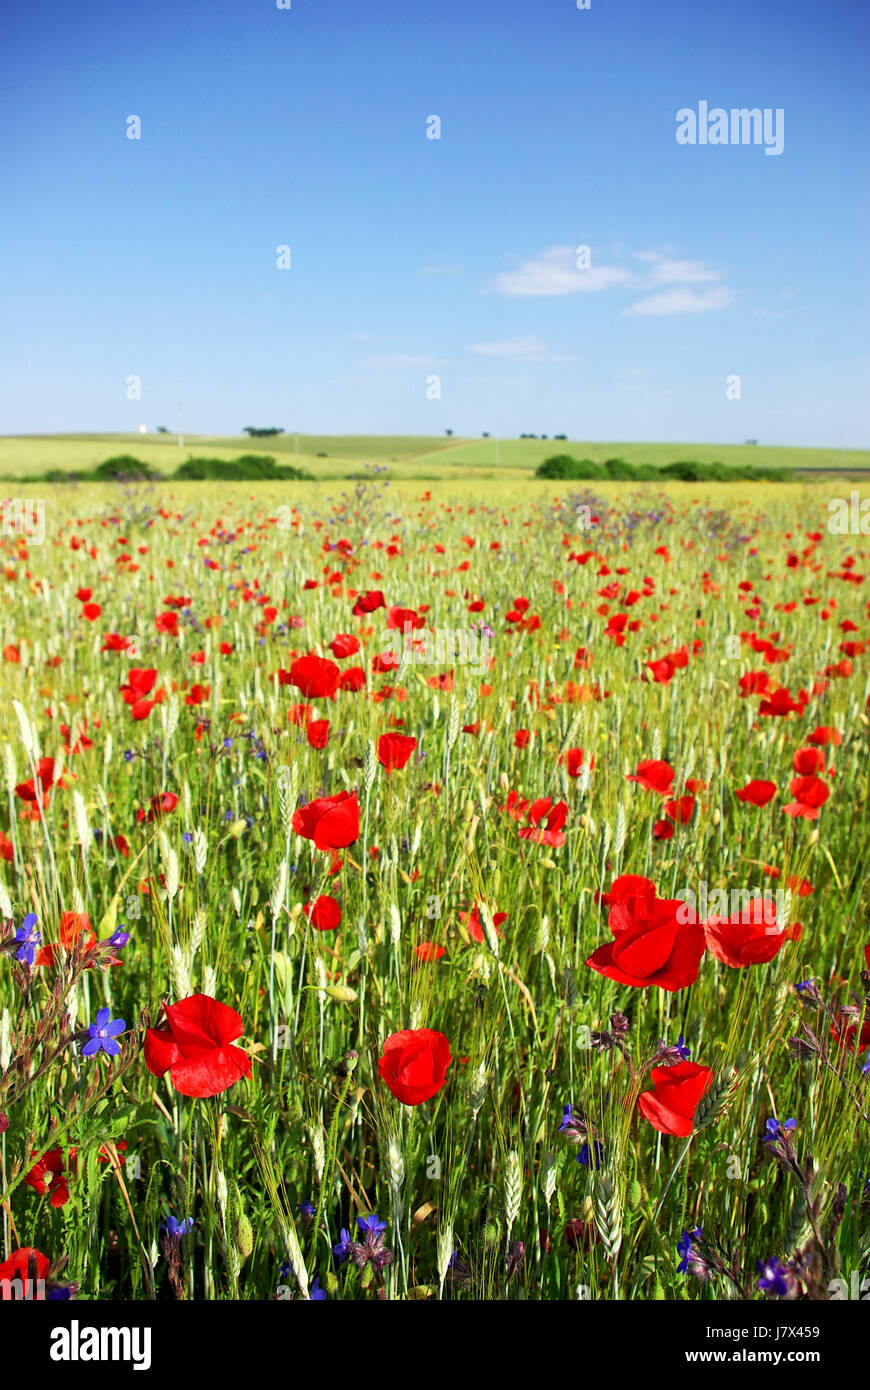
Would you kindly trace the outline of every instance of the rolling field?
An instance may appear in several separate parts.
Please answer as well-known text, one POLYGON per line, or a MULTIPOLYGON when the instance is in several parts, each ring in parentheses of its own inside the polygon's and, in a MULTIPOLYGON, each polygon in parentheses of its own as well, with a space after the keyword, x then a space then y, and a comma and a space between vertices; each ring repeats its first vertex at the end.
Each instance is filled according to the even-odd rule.
MULTIPOLYGON (((499 491, 471 475, 426 481, 435 461, 468 452, 467 469, 485 471, 482 442, 402 440, 404 481, 338 482, 329 443, 392 466, 372 441, 304 440, 315 483, 44 487, 44 529, 0 538, 0 737, 5 791, 0 841, 0 1279, 43 1279, 53 1298, 209 1300, 829 1299, 870 1261, 870 689, 866 536, 828 531, 830 484, 531 484, 523 474, 550 451, 630 456, 629 447, 511 441, 499 491)), ((2 441, 0 473, 89 465, 116 452, 174 461, 174 442, 91 439, 2 441)), ((222 443, 224 451, 278 452, 269 441, 222 443)), ((218 453, 218 441, 194 440, 189 451, 218 453)))
POLYGON ((231 459, 245 453, 271 454, 281 462, 294 463, 318 478, 342 477, 363 469, 366 464, 386 466, 394 478, 447 478, 500 476, 507 471, 530 475, 543 460, 561 453, 601 462, 616 456, 633 463, 663 464, 683 460, 806 470, 825 469, 841 472, 870 469, 870 451, 790 448, 738 445, 652 444, 541 440, 454 439, 404 436, 311 436, 287 434, 269 439, 250 440, 246 437, 186 436, 184 448, 179 449, 174 435, 93 435, 0 437, 0 478, 27 477, 56 468, 65 470, 88 469, 111 457, 126 453, 168 473, 190 455, 231 459))

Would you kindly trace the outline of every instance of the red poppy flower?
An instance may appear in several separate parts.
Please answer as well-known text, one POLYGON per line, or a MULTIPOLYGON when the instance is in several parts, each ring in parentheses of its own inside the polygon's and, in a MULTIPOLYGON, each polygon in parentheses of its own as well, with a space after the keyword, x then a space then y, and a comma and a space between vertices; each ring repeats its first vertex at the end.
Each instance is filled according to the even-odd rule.
POLYGON ((360 650, 360 643, 357 637, 349 634, 338 634, 328 646, 338 661, 353 655, 360 650))
POLYGON ((670 796, 673 788, 673 783, 675 774, 674 770, 667 762, 659 760, 644 760, 639 763, 636 774, 627 776, 627 780, 638 784, 645 789, 653 791, 665 796, 670 796))
POLYGON ((782 808, 785 813, 795 818, 818 819, 820 809, 830 796, 830 789, 821 779, 815 776, 794 777, 788 784, 795 800, 782 808))
POLYGON ((99 604, 89 602, 84 604, 82 611, 82 616, 88 621, 93 622, 100 616, 102 609, 99 604))
POLYGON ((133 668, 128 673, 127 682, 119 687, 125 702, 132 704, 148 695, 154 687, 157 676, 157 668, 133 668))
POLYGON ((686 824, 691 820, 695 803, 694 796, 686 795, 677 799, 667 800, 664 805, 665 815, 676 824, 686 824))
POLYGON ((330 732, 330 722, 327 718, 319 720, 313 720, 308 723, 306 729, 306 736, 309 746, 315 749, 323 749, 327 746, 330 732))
POLYGON ((370 613, 386 606, 384 595, 381 591, 368 591, 356 598, 352 613, 353 617, 370 613))
POLYGON ((346 669, 342 674, 339 686, 340 689, 356 692, 365 688, 366 682, 365 672, 362 667, 357 666, 346 669))
POLYGON ((37 1160, 24 1179, 25 1184, 31 1187, 40 1195, 50 1193, 50 1205, 56 1209, 64 1205, 69 1201, 69 1191, 67 1179, 64 1173, 64 1158, 62 1150, 55 1149, 45 1153, 37 1160))
POLYGON ((298 688, 305 699, 330 698, 338 689, 341 676, 340 668, 333 661, 312 654, 295 659, 290 668, 290 683, 298 688))
POLYGON ((178 636, 178 616, 176 612, 167 611, 158 615, 155 619, 155 627, 158 633, 163 633, 174 636, 178 636))
POLYGON ((432 942, 421 942, 416 946, 415 951, 416 956, 422 961, 426 963, 434 962, 445 956, 445 948, 432 942))
POLYGON ((741 968, 770 961, 776 956, 785 941, 799 939, 802 931, 800 923, 786 929, 776 924, 775 903, 758 899, 747 907, 729 917, 713 916, 703 925, 707 947, 718 960, 732 968, 741 968))
POLYGON ((425 626, 425 617, 421 615, 414 609, 408 609, 392 605, 388 610, 387 629, 403 632, 406 626, 413 630, 419 630, 425 626))
POLYGON ((129 649, 134 639, 114 633, 111 633, 106 636, 100 652, 111 651, 125 651, 129 649))
POLYGON ((651 673, 654 682, 662 684, 668 684, 674 675, 676 668, 674 662, 671 657, 667 656, 654 661, 649 661, 645 663, 651 673))
POLYGON ((178 795, 171 793, 165 792, 151 797, 149 804, 150 808, 146 816, 144 812, 140 810, 137 814, 137 819, 146 819, 150 823, 164 815, 173 812, 178 803, 178 795))
MULTIPOLYGON (((584 750, 578 747, 566 749, 559 759, 563 762, 568 775, 573 778, 579 777, 584 767, 584 750)), ((589 770, 593 770, 595 761, 593 756, 588 765, 589 770)))
POLYGON ((585 963, 608 978, 636 988, 654 985, 673 993, 695 982, 705 947, 704 933, 693 912, 682 901, 661 899, 644 889, 613 901, 607 920, 615 941, 600 946, 585 963))
POLYGON ((842 736, 835 728, 827 726, 820 726, 807 736, 807 741, 817 746, 838 746, 842 744, 843 740, 842 736))
POLYGON ((752 694, 765 694, 770 690, 771 686, 770 676, 765 671, 755 673, 748 673, 739 678, 738 685, 742 697, 746 697, 752 694))
POLYGON ((403 769, 417 747, 417 741, 415 737, 398 734, 386 734, 379 737, 377 748, 377 754, 379 762, 389 772, 403 769))
POLYGON ((15 790, 17 796, 27 802, 35 802, 38 798, 36 787, 38 782, 44 801, 54 781, 54 769, 55 763, 53 758, 43 757, 38 760, 36 777, 16 785, 15 790))
POLYGON ((870 1046, 870 1018, 862 1023, 859 1036, 858 1024, 834 1023, 830 1030, 830 1034, 841 1046, 845 1046, 850 1052, 855 1052, 855 1046, 857 1041, 858 1050, 862 1052, 870 1046))
MULTIPOLYGON (((485 939, 483 926, 480 916, 481 904, 476 904, 471 912, 458 911, 458 917, 463 923, 472 939, 479 944, 483 943, 485 939)), ((503 933, 499 929, 502 923, 507 920, 508 913, 501 912, 492 914, 492 920, 497 936, 502 937, 503 933)))
POLYGON ((798 748, 793 757, 792 766, 795 773, 805 776, 818 774, 824 770, 826 762, 826 756, 818 747, 798 748))
POLYGON ((692 1062, 684 1061, 672 1066, 652 1068, 650 1075, 654 1089, 641 1093, 638 1099, 638 1108, 654 1128, 664 1134, 687 1137, 693 1132, 695 1112, 702 1097, 712 1083, 714 1074, 711 1068, 692 1062))
POLYGON ((378 1073, 393 1095, 404 1105, 414 1106, 431 1099, 443 1086, 447 1071, 452 1061, 448 1040, 442 1033, 427 1029, 402 1030, 387 1037, 383 1045, 383 1052, 378 1062, 378 1073))
POLYGON ((768 804, 777 793, 777 786, 774 782, 763 780, 751 780, 741 789, 735 792, 736 797, 742 802, 758 807, 763 807, 768 804))
MULTIPOLYGON (((86 953, 94 946, 97 940, 96 934, 91 925, 88 913, 65 911, 61 915, 59 935, 59 944, 65 951, 72 951, 83 940, 86 953)), ((57 948, 52 942, 40 948, 35 957, 35 964, 39 966, 52 966, 58 961, 57 948)))
POLYGON ((319 931, 329 931, 337 929, 341 921, 341 908, 339 902, 333 897, 329 895, 321 895, 313 902, 305 904, 303 909, 312 925, 319 931))
POLYGON ((518 838, 553 847, 561 847, 565 842, 563 828, 567 820, 568 804, 562 801, 554 804, 551 796, 535 800, 527 809, 528 826, 518 829, 518 838), (544 822, 543 829, 540 821, 544 822))
POLYGON ((11 862, 14 858, 14 847, 12 841, 7 838, 4 833, 0 832, 0 858, 11 862))
POLYGON ((802 713, 805 705, 799 698, 796 702, 791 695, 787 687, 783 687, 770 694, 768 698, 762 701, 759 707, 759 715, 770 717, 786 717, 790 712, 802 713))
POLYGON ((12 1301, 16 1296, 12 1281, 19 1281, 26 1286, 26 1281, 34 1277, 37 1281, 46 1279, 50 1266, 49 1258, 33 1247, 23 1247, 15 1250, 8 1259, 0 1264, 0 1301, 12 1301))
POLYGON ((596 900, 608 906, 622 902, 630 902, 635 899, 639 902, 640 911, 655 903, 657 895, 653 881, 645 876, 629 874, 619 876, 612 882, 611 889, 605 893, 595 893, 596 900))
POLYGON ((347 847, 357 839, 359 834, 359 807, 356 793, 341 792, 334 796, 316 799, 296 811, 293 817, 293 829, 299 835, 312 841, 317 849, 328 851, 347 847))
POLYGON ((196 683, 191 688, 185 699, 185 706, 196 706, 206 701, 210 695, 210 686, 198 683, 196 683))
POLYGON ((244 1031, 241 1017, 234 1009, 204 994, 196 994, 165 1008, 166 1023, 146 1030, 144 1052, 146 1065, 153 1076, 162 1077, 168 1070, 171 1084, 181 1095, 203 1098, 220 1094, 241 1079, 252 1075, 251 1060, 245 1052, 232 1044, 244 1031))

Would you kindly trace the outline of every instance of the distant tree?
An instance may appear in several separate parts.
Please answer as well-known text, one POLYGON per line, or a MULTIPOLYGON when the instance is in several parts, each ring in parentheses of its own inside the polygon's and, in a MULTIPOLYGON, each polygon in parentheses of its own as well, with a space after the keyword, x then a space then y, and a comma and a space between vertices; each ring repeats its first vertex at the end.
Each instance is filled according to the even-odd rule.
POLYGON ((545 440, 549 437, 545 434, 542 434, 541 437, 542 440, 545 440))
POLYGON ((169 433, 168 428, 163 426, 158 426, 156 432, 160 434, 165 434, 169 433))
POLYGON ((250 437, 269 437, 278 435, 284 433, 284 429, 275 427, 262 428, 256 427, 244 427, 243 432, 247 433, 250 437))
POLYGON ((452 437, 453 433, 453 429, 446 429, 445 433, 447 437, 452 437))
POLYGON ((482 437, 484 438, 488 438, 490 437, 489 432, 483 432, 482 437))
POLYGON ((563 433, 559 434, 555 434, 553 437, 554 440, 567 440, 567 435, 563 433))

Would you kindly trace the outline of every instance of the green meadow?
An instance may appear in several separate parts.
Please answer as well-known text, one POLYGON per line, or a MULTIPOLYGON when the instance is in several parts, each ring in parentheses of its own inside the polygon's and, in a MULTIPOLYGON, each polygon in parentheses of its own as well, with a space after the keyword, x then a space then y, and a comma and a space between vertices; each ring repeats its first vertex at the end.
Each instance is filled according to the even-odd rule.
POLYGON ((340 478, 374 464, 387 467, 392 478, 490 478, 508 473, 531 477, 540 463, 557 453, 601 462, 618 456, 630 463, 650 463, 657 466, 684 460, 754 466, 765 469, 860 471, 870 469, 870 451, 734 445, 605 442, 572 440, 455 438, 415 436, 313 436, 290 433, 267 439, 250 439, 246 436, 187 436, 181 449, 174 435, 106 434, 0 437, 0 480, 31 477, 52 469, 87 470, 115 456, 128 454, 169 474, 187 458, 205 456, 229 460, 247 454, 273 455, 281 463, 292 463, 319 479, 340 478))

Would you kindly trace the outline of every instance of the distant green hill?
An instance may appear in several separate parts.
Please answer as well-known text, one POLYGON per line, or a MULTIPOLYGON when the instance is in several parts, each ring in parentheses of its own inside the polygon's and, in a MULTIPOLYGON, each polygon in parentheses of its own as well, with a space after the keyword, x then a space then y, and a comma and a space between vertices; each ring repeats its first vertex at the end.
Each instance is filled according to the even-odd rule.
MULTIPOLYGON (((602 464, 617 457, 632 465, 669 465, 677 462, 720 463, 729 468, 853 471, 870 469, 870 451, 739 445, 611 442, 541 439, 454 438, 417 436, 297 436, 290 432, 261 442, 278 464, 300 469, 313 478, 335 479, 361 473, 367 464, 388 468, 391 477, 423 480, 462 477, 489 477, 506 473, 532 476, 545 459, 561 454, 602 464)), ((190 458, 207 458, 229 461, 252 453, 252 441, 246 436, 187 436, 184 449, 179 449, 174 435, 136 433, 0 437, 0 479, 28 479, 54 471, 86 474, 117 455, 128 455, 167 477, 190 458)))

